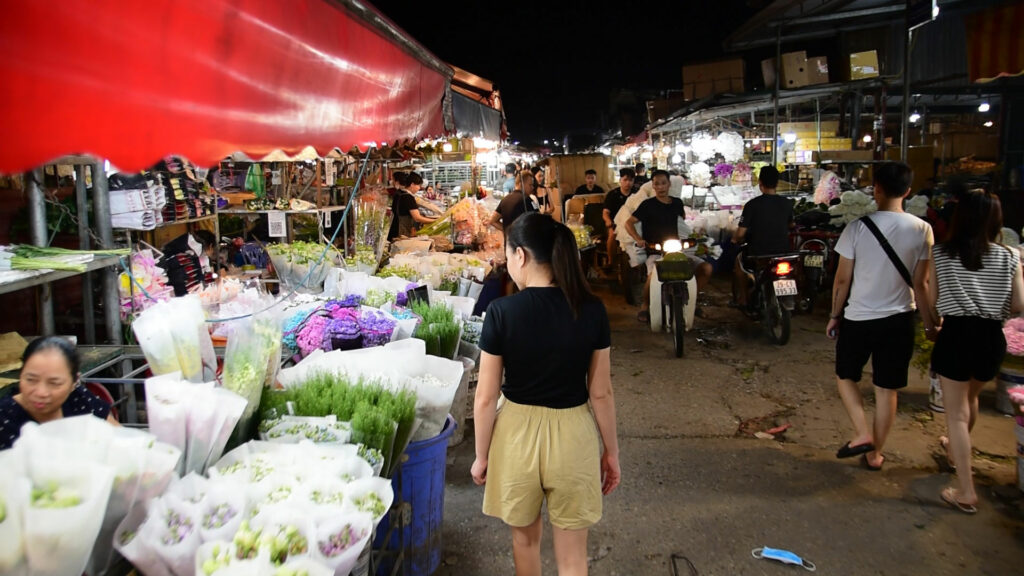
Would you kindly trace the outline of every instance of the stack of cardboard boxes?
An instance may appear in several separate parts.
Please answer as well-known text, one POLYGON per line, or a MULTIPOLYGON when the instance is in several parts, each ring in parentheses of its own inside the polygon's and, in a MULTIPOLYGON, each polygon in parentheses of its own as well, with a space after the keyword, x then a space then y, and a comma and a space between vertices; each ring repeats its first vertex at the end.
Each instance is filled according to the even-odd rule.
MULTIPOLYGON (((807 57, 805 51, 782 54, 780 89, 784 90, 829 83, 830 75, 827 58, 823 56, 807 57)), ((843 80, 858 80, 880 76, 877 51, 869 51, 850 54, 848 66, 843 70, 843 80)), ((776 68, 775 59, 762 60, 761 67, 766 88, 774 88, 776 68)))
POLYGON ((814 122, 788 122, 779 124, 779 135, 794 134, 796 138, 793 149, 786 152, 786 162, 795 164, 814 163, 820 160, 824 156, 828 157, 832 151, 852 151, 852 141, 848 138, 837 137, 839 126, 838 121, 822 121, 820 125, 820 140, 818 133, 818 125, 814 122))

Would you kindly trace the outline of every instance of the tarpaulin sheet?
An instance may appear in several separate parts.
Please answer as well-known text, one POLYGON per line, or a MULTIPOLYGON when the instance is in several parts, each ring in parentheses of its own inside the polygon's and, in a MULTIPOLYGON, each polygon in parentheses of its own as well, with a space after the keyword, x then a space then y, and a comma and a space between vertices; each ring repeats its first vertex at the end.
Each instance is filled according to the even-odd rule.
POLYGON ((501 139, 501 126, 502 120, 500 111, 456 92, 452 90, 451 95, 455 129, 458 133, 466 135, 477 136, 496 141, 501 139))
POLYGON ((58 2, 15 0, 4 2, 0 28, 0 173, 30 169, 64 154, 86 153, 108 159, 121 170, 134 171, 148 167, 167 154, 181 154, 201 165, 211 165, 236 150, 257 158, 278 148, 291 154, 311 145, 322 154, 333 148, 365 147, 367 142, 443 134, 442 101, 449 76, 388 39, 335 0, 62 0, 58 2))
POLYGON ((1024 26, 1024 3, 1019 2, 991 8, 965 16, 968 39, 968 77, 974 82, 987 82, 999 77, 1021 75, 1024 70, 1024 35, 1021 31, 1024 26))

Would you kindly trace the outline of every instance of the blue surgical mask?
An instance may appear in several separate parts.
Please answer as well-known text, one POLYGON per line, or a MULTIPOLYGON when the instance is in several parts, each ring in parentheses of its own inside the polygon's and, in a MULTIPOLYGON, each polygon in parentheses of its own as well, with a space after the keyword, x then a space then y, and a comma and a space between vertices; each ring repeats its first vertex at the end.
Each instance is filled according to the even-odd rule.
POLYGON ((752 552, 753 557, 760 559, 762 558, 774 560, 787 564, 802 566, 809 571, 816 571, 816 566, 812 563, 803 559, 794 553, 786 550, 764 547, 755 549, 752 552))

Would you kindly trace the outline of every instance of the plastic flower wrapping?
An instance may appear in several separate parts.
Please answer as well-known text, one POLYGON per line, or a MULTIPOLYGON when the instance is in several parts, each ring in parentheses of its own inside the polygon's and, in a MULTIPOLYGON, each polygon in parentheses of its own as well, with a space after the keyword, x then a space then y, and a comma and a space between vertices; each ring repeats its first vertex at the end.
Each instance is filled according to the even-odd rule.
POLYGON ((814 204, 824 204, 829 205, 832 200, 840 197, 841 191, 841 185, 839 177, 833 171, 825 171, 820 178, 818 183, 815 188, 814 199, 814 204))
POLYGON ((310 293, 319 293, 323 291, 324 282, 333 267, 341 264, 342 256, 336 249, 322 244, 298 241, 289 244, 283 243, 267 245, 267 250, 280 280, 287 288, 310 293))
POLYGON ((286 566, 301 566, 311 574, 348 574, 366 548, 374 528, 393 503, 394 495, 389 480, 373 477, 370 465, 360 457, 355 445, 329 446, 248 442, 228 454, 211 470, 209 479, 192 476, 170 487, 161 501, 152 505, 148 515, 123 522, 120 533, 135 534, 134 558, 125 553, 138 566, 136 559, 150 566, 161 564, 173 574, 271 573, 286 566), (169 535, 179 542, 163 547, 160 538, 169 535))
POLYGON ((905 211, 918 217, 923 219, 927 216, 929 199, 925 196, 921 195, 915 195, 905 201, 905 211))
POLYGON ((217 362, 209 332, 205 323, 205 315, 197 295, 189 295, 164 302, 159 302, 141 313, 131 326, 153 374, 158 375, 179 372, 187 379, 193 382, 213 381, 216 373, 217 362))
POLYGON ((233 435, 236 444, 255 435, 255 412, 259 405, 263 388, 274 383, 281 360, 282 335, 280 322, 277 317, 270 313, 264 313, 253 317, 240 320, 233 335, 229 341, 225 353, 222 378, 223 386, 247 400, 247 404, 233 435))
POLYGON ((752 169, 750 165, 746 163, 740 162, 735 164, 731 181, 733 185, 744 186, 750 185, 752 181, 752 169))
POLYGON ((132 312, 136 312, 144 310, 158 301, 167 300, 173 297, 173 289, 167 285, 166 270, 156 265, 156 259, 153 255, 152 250, 147 249, 133 253, 130 257, 129 267, 131 275, 123 271, 119 276, 119 294, 121 301, 121 311, 122 319, 126 320, 132 312))
POLYGON ((1024 318, 1018 318, 1014 317, 1006 321, 1003 327, 1003 331, 1007 344, 1007 353, 1016 356, 1024 356, 1024 318))
POLYGON ((392 342, 384 346, 351 352, 335 351, 310 356, 292 367, 281 370, 277 380, 287 390, 301 388, 323 376, 335 376, 353 382, 368 379, 377 382, 387 390, 411 392, 415 394, 416 426, 411 440, 415 441, 434 437, 442 430, 464 372, 463 362, 428 355, 426 344, 423 340, 413 338, 392 342))
POLYGON ((13 448, 0 454, 0 501, 4 510, 0 517, 0 573, 58 575, 104 572, 113 565, 112 542, 116 526, 134 510, 144 510, 150 501, 164 491, 181 456, 178 450, 156 441, 152 435, 137 430, 115 427, 90 415, 54 420, 43 425, 27 424, 13 448))

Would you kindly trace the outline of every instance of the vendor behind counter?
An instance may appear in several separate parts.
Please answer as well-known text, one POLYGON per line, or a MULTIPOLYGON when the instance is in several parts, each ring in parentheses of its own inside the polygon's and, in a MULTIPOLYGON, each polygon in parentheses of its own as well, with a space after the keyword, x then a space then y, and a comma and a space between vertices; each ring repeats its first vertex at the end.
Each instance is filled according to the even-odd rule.
POLYGON ((213 272, 214 268, 212 263, 217 245, 217 239, 210 231, 198 230, 181 235, 163 246, 163 257, 156 263, 167 272, 168 284, 172 286, 176 297, 184 296, 195 287, 213 282, 213 272))
POLYGON ((90 414, 116 425, 117 421, 111 414, 111 406, 89 391, 81 384, 79 368, 80 362, 76 349, 67 339, 56 336, 36 338, 27 346, 22 357, 23 364, 16 390, 12 395, 0 399, 0 450, 10 449, 20 436, 23 425, 29 422, 43 423, 67 417, 90 414))

